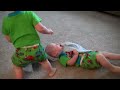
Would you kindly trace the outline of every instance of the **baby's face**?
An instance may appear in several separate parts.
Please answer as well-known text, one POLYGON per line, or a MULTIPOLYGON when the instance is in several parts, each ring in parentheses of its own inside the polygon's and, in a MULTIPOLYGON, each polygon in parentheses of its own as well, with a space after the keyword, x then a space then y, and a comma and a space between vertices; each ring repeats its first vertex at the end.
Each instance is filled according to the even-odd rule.
POLYGON ((55 43, 52 43, 53 48, 55 48, 57 50, 63 49, 63 46, 59 44, 55 43))
POLYGON ((53 43, 52 44, 53 49, 54 48, 56 53, 55 56, 59 55, 62 50, 63 50, 63 46, 59 44, 53 43))

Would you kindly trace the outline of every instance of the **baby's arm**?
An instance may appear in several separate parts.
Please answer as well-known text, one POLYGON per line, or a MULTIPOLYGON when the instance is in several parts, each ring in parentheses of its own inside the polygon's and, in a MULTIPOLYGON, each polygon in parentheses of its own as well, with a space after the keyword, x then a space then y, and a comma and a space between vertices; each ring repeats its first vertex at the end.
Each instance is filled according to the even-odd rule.
POLYGON ((8 35, 5 35, 6 40, 11 43, 11 39, 10 38, 8 35))
POLYGON ((39 22, 36 26, 35 24, 35 29, 39 32, 45 34, 53 34, 53 31, 52 30, 47 28, 39 22))
POLYGON ((78 57, 78 51, 77 50, 73 50, 73 54, 74 54, 72 58, 69 60, 68 59, 67 65, 71 66, 74 65, 78 57))

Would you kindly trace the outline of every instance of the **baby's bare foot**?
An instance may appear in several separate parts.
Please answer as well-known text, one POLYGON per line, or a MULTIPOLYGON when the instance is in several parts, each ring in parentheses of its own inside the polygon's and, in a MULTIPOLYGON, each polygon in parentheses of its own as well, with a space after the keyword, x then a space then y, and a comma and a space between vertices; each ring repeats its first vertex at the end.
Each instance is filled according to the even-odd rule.
POLYGON ((52 70, 49 74, 50 77, 54 76, 55 72, 56 74, 57 69, 56 68, 52 68, 52 70))

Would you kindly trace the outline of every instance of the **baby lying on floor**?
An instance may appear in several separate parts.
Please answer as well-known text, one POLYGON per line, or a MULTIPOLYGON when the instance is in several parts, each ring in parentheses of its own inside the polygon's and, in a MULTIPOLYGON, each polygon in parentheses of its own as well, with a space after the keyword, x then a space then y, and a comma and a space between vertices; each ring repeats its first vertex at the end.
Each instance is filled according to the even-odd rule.
POLYGON ((58 58, 59 62, 64 66, 71 66, 75 65, 79 67, 81 67, 87 69, 93 69, 100 68, 102 65, 105 69, 106 68, 112 72, 119 73, 120 73, 120 67, 114 65, 110 63, 108 59, 115 60, 120 60, 120 54, 111 53, 105 52, 101 52, 89 50, 85 50, 84 47, 82 51, 77 50, 73 48, 72 50, 66 51, 64 49, 64 45, 53 43, 49 44, 48 44, 45 49, 46 53, 50 56, 54 58, 58 58))

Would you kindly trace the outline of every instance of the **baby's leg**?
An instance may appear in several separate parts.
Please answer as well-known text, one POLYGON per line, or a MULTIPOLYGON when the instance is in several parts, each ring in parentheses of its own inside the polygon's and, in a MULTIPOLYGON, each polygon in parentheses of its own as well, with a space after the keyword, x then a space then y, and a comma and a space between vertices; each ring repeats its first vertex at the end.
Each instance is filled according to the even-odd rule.
POLYGON ((114 60, 120 60, 120 54, 111 53, 107 52, 102 52, 102 53, 107 59, 114 60))
POLYGON ((46 60, 39 63, 43 66, 43 69, 44 67, 47 71, 49 76, 51 77, 55 74, 56 70, 56 68, 53 68, 48 60, 46 60))
POLYGON ((15 65, 13 65, 13 70, 15 71, 15 75, 16 79, 23 79, 23 71, 22 67, 19 67, 15 65))
POLYGON ((97 57, 97 62, 98 62, 105 68, 106 68, 112 72, 116 73, 120 73, 120 67, 116 66, 111 64, 108 59, 106 59, 104 55, 100 54, 97 54, 96 59, 97 57))

